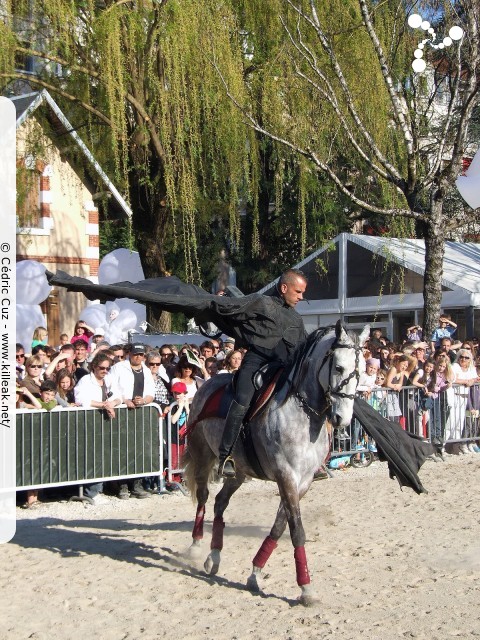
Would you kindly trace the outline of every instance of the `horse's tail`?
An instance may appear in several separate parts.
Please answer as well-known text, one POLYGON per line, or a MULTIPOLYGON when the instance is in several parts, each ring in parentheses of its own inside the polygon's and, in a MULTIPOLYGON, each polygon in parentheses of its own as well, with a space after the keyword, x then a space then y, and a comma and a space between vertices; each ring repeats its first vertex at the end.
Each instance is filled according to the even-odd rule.
POLYGON ((201 443, 197 439, 192 436, 183 454, 181 463, 183 470, 183 477, 186 485, 190 493, 191 499, 195 505, 197 502, 197 487, 199 482, 207 482, 207 484, 215 480, 215 469, 216 457, 205 442, 201 443))

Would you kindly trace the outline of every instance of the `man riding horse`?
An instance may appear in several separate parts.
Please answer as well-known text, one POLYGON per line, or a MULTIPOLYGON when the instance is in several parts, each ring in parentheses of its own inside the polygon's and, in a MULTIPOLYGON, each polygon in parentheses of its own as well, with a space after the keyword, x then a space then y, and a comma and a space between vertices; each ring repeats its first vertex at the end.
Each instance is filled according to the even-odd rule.
POLYGON ((249 311, 250 312, 245 320, 241 337, 236 339, 236 346, 248 348, 235 382, 234 397, 227 416, 221 443, 219 449, 219 474, 225 477, 235 477, 235 465, 232 455, 233 448, 240 432, 244 418, 255 391, 254 374, 265 364, 274 361, 286 363, 299 343, 305 339, 306 333, 302 318, 295 310, 296 304, 302 300, 307 286, 306 276, 299 269, 289 269, 282 274, 273 293, 269 295, 259 296, 249 311))

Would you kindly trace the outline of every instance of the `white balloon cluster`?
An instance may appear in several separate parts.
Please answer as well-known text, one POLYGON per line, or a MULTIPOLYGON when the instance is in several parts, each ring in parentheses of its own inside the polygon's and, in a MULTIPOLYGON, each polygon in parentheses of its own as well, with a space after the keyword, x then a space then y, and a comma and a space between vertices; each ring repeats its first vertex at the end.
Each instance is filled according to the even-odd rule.
POLYGON ((411 14, 408 19, 408 25, 415 30, 419 28, 428 33, 428 37, 419 42, 414 53, 414 60, 412 63, 413 70, 417 73, 422 73, 426 67, 426 63, 423 57, 425 45, 427 44, 436 49, 443 49, 452 45, 454 41, 458 41, 462 39, 464 32, 462 28, 456 25, 451 27, 449 31, 449 35, 444 38, 442 42, 436 43, 436 34, 434 29, 428 20, 424 20, 420 14, 411 14))
MULTIPOLYGON (((105 340, 112 344, 126 342, 128 338, 128 332, 134 330, 138 331, 141 325, 146 319, 146 313, 145 306, 125 298, 103 304, 98 303, 87 305, 78 318, 83 320, 94 329, 100 328, 105 331, 105 340)), ((123 281, 136 282, 142 280, 144 276, 138 253, 123 248, 114 250, 103 258, 99 266, 98 278, 100 284, 110 284, 123 281)))
MULTIPOLYGON (((39 305, 48 297, 52 288, 48 283, 45 274, 46 267, 33 259, 17 262, 16 269, 17 293, 16 316, 16 341, 23 345, 27 353, 29 352, 35 327, 47 325, 39 305)), ((128 331, 138 330, 146 319, 146 311, 144 306, 129 299, 125 298, 103 304, 91 304, 86 306, 79 317, 94 329, 101 328, 105 331, 105 340, 112 344, 128 341, 128 331)), ((104 257, 99 266, 99 283, 104 284, 125 281, 136 282, 144 278, 138 252, 132 252, 127 249, 117 249, 104 257)))
POLYGON ((39 305, 48 297, 52 288, 48 283, 45 274, 46 267, 34 260, 26 260, 16 263, 16 294, 17 298, 16 311, 16 342, 21 343, 24 347, 26 352, 29 353, 35 328, 41 326, 46 326, 46 322, 39 305))

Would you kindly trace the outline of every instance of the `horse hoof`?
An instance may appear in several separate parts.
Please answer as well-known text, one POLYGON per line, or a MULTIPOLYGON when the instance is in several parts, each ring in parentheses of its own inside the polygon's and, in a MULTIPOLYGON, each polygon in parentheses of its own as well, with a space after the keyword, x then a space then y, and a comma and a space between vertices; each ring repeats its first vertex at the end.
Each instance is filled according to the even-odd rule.
POLYGON ((201 557, 202 553, 202 548, 200 544, 195 542, 188 548, 187 553, 187 557, 193 560, 197 560, 201 557))
POLYGON ((312 590, 309 585, 305 585, 307 586, 302 587, 302 593, 298 599, 300 604, 306 607, 310 607, 319 604, 320 601, 318 597, 315 596, 312 590))
POLYGON ((250 575, 247 581, 246 586, 247 590, 248 590, 253 593, 257 593, 260 592, 260 587, 258 583, 257 577, 254 575, 250 575))
POLYGON ((317 597, 306 595, 302 595, 300 596, 299 597, 299 601, 303 606, 308 607, 314 606, 318 604, 319 604, 319 600, 317 597))
POLYGON ((204 568, 207 574, 212 575, 216 575, 218 571, 220 562, 220 551, 213 549, 207 558, 204 564, 204 568))

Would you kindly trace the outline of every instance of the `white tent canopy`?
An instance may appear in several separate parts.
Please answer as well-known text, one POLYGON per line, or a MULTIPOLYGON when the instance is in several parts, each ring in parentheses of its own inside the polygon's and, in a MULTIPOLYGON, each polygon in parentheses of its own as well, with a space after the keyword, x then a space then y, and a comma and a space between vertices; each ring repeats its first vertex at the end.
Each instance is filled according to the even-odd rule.
MULTIPOLYGON (((340 316, 351 326, 368 322, 384 327, 390 336, 399 332, 403 333, 405 324, 420 322, 423 311, 423 279, 425 268, 425 249, 423 240, 399 239, 342 233, 326 245, 313 253, 295 266, 305 272, 308 277, 307 300, 296 306, 309 330, 331 323, 340 316)), ((474 325, 474 309, 480 309, 480 244, 452 242, 446 242, 442 282, 442 310, 457 310, 465 335, 473 335, 474 325)), ((261 293, 269 290, 278 280, 261 289, 261 293)))

